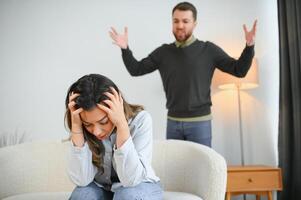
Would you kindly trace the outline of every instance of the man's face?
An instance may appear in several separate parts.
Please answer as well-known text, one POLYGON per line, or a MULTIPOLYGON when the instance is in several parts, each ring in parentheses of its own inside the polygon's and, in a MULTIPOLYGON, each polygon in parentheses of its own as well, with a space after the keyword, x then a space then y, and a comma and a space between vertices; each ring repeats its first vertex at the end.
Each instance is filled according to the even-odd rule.
POLYGON ((185 41, 191 36, 196 25, 196 21, 194 20, 192 11, 189 10, 185 11, 179 10, 175 10, 172 17, 173 23, 173 33, 177 41, 181 42, 185 41))

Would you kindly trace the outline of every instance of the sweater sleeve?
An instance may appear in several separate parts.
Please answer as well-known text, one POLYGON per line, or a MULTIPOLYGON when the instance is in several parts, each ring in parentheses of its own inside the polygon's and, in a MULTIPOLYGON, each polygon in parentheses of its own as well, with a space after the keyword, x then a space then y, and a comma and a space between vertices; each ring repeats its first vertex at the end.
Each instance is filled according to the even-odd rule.
POLYGON ((71 141, 70 153, 69 151, 67 170, 69 176, 73 183, 77 185, 78 186, 86 186, 93 181, 96 174, 98 170, 97 169, 93 164, 92 161, 92 153, 88 146, 89 145, 85 142, 83 147, 75 147, 71 141))
POLYGON ((226 53, 219 47, 212 43, 211 44, 213 52, 215 66, 222 71, 233 75, 237 77, 245 77, 252 63, 252 60, 254 56, 254 45, 252 46, 248 46, 246 45, 243 51, 240 56, 237 60, 231 57, 226 53))
POLYGON ((159 47, 146 57, 139 61, 134 57, 132 52, 129 48, 125 49, 122 49, 122 55, 123 61, 129 73, 133 76, 138 76, 153 72, 154 71, 159 68, 158 67, 160 58, 160 52, 159 54, 160 48, 161 47, 159 47))
POLYGON ((114 158, 116 165, 116 171, 118 175, 119 179, 121 183, 124 187, 128 187, 137 185, 143 181, 147 179, 147 175, 152 172, 151 166, 152 150, 152 121, 150 116, 146 111, 141 111, 136 117, 132 123, 135 123, 135 125, 132 129, 131 137, 119 148, 114 150, 114 158))

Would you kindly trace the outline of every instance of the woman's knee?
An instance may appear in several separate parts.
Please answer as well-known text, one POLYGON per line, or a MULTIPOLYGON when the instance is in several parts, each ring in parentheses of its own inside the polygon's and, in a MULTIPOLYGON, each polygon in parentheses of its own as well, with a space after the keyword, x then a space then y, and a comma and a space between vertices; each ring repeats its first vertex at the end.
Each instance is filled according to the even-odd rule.
POLYGON ((98 187, 95 183, 90 183, 88 186, 82 187, 77 186, 73 191, 69 199, 70 200, 83 200, 81 199, 90 200, 102 200, 103 193, 102 189, 98 187))
POLYGON ((140 196, 139 192, 133 188, 129 188, 123 187, 125 188, 121 188, 117 190, 114 194, 114 196, 113 200, 141 200, 144 198, 140 196))
POLYGON ((158 183, 142 183, 137 186, 133 187, 124 187, 120 188, 114 193, 114 197, 113 200, 161 200, 163 196, 163 191, 161 187, 160 187, 158 183))

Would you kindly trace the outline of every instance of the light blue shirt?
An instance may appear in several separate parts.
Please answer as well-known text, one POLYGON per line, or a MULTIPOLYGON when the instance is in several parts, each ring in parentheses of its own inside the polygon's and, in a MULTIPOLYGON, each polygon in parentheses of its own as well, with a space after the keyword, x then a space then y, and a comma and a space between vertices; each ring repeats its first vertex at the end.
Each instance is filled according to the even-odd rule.
MULTIPOLYGON (((135 186, 142 182, 157 182, 159 180, 151 166, 152 154, 152 120, 150 114, 145 111, 140 111, 133 119, 129 120, 130 137, 127 140, 121 147, 117 149, 113 146, 113 151, 112 164, 114 169, 118 175, 120 182, 113 183, 111 189, 113 192, 118 188, 122 186, 127 187, 135 186)), ((98 172, 98 169, 92 163, 92 153, 88 146, 89 145, 85 142, 83 147, 76 147, 71 142, 68 160, 68 166, 67 171, 72 181, 79 186, 85 186, 94 181, 95 176, 98 172)), ((110 137, 111 142, 115 143, 116 137, 110 137)), ((109 174, 112 172, 103 172, 109 174)), ((96 182, 97 185, 102 186, 96 182)), ((108 170, 111 167, 107 167, 108 170)))

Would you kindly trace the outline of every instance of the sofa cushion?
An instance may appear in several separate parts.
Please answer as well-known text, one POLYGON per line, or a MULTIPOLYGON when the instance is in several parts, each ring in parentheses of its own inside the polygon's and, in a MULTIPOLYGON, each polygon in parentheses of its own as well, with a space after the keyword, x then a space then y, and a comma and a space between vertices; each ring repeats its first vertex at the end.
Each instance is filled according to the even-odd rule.
POLYGON ((174 192, 166 191, 164 192, 164 196, 163 200, 202 200, 201 198, 195 195, 188 193, 178 192, 174 192))
POLYGON ((3 199, 1 200, 43 200, 68 200, 71 194, 71 192, 43 192, 41 193, 28 193, 11 196, 3 199))
MULTIPOLYGON (((16 195, 2 199, 5 200, 42 200, 40 199, 47 200, 68 200, 68 199, 70 196, 71 192, 47 192, 43 193, 31 193, 16 195)), ((164 192, 164 200, 202 200, 202 199, 194 195, 188 193, 176 192, 170 192, 166 191, 168 192, 164 192)))

